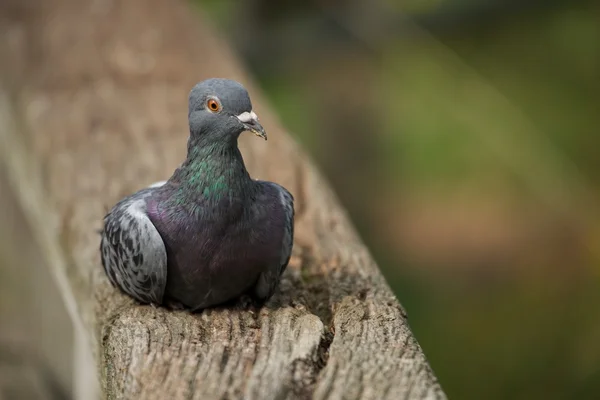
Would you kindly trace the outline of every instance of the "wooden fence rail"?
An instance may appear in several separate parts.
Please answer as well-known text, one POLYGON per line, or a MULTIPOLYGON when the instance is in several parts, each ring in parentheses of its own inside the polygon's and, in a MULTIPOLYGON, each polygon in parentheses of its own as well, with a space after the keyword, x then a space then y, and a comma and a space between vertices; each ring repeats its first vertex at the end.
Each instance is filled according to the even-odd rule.
POLYGON ((0 160, 6 167, 10 183, 63 298, 76 330, 75 397, 90 399, 97 395, 112 399, 211 399, 215 398, 274 399, 401 399, 446 398, 409 328, 402 309, 333 194, 302 151, 294 144, 227 46, 200 13, 185 2, 168 0, 9 0, 0 5, 0 160), (185 157, 187 134, 187 93, 195 82, 212 76, 227 77, 242 81, 252 95, 254 106, 269 134, 269 142, 241 138, 241 147, 250 173, 257 178, 273 180, 289 188, 296 197, 297 208, 295 249, 278 294, 261 310, 247 310, 239 307, 217 308, 194 314, 139 305, 110 287, 100 265, 98 231, 107 208, 123 196, 170 175, 185 157), (100 393, 93 394, 96 376, 99 380, 100 393))

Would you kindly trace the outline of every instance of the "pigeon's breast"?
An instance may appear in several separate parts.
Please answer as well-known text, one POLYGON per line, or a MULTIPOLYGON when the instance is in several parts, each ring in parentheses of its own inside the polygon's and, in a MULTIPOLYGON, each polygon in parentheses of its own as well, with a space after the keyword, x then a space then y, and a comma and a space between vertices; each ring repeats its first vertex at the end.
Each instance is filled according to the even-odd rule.
POLYGON ((167 251, 167 285, 165 295, 169 298, 192 308, 206 307, 224 302, 240 295, 253 286, 261 272, 279 257, 281 237, 272 210, 265 209, 265 206, 253 207, 242 202, 229 202, 225 204, 219 204, 209 209, 205 204, 204 209, 199 212, 190 207, 165 211, 164 207, 149 205, 149 213, 165 244, 167 251))

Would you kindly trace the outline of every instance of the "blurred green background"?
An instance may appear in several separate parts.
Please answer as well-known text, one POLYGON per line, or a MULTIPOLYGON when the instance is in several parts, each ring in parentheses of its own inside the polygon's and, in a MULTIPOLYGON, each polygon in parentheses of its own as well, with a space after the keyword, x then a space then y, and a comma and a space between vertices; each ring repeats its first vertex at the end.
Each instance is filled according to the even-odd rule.
POLYGON ((600 3, 596 1, 423 0, 332 1, 194 0, 209 11, 257 79, 287 127, 314 157, 336 190, 409 315, 409 321, 450 399, 593 399, 600 397, 600 116, 600 3))

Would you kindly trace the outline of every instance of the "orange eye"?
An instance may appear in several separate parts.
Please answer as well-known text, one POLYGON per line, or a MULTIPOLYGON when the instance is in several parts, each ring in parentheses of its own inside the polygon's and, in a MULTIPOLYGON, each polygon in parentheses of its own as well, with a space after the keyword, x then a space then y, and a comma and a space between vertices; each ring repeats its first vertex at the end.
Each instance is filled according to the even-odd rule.
POLYGON ((221 107, 219 103, 214 99, 209 99, 206 104, 207 104, 208 109, 213 112, 217 112, 220 111, 221 107))

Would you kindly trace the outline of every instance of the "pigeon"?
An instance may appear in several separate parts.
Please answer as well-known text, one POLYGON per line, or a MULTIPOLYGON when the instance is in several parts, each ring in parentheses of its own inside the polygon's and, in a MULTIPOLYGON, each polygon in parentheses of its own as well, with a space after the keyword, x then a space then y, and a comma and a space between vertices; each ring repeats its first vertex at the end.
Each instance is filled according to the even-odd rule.
POLYGON ((120 200, 105 216, 101 239, 100 250, 103 267, 112 285, 144 304, 173 306, 194 311, 226 303, 246 295, 262 304, 272 297, 289 262, 293 246, 294 224, 294 198, 288 190, 276 183, 250 178, 236 141, 242 132, 249 131, 266 140, 267 134, 254 111, 247 90, 237 81, 215 78, 195 84, 189 95, 189 136, 187 144, 187 157, 168 180, 154 184, 120 200))

